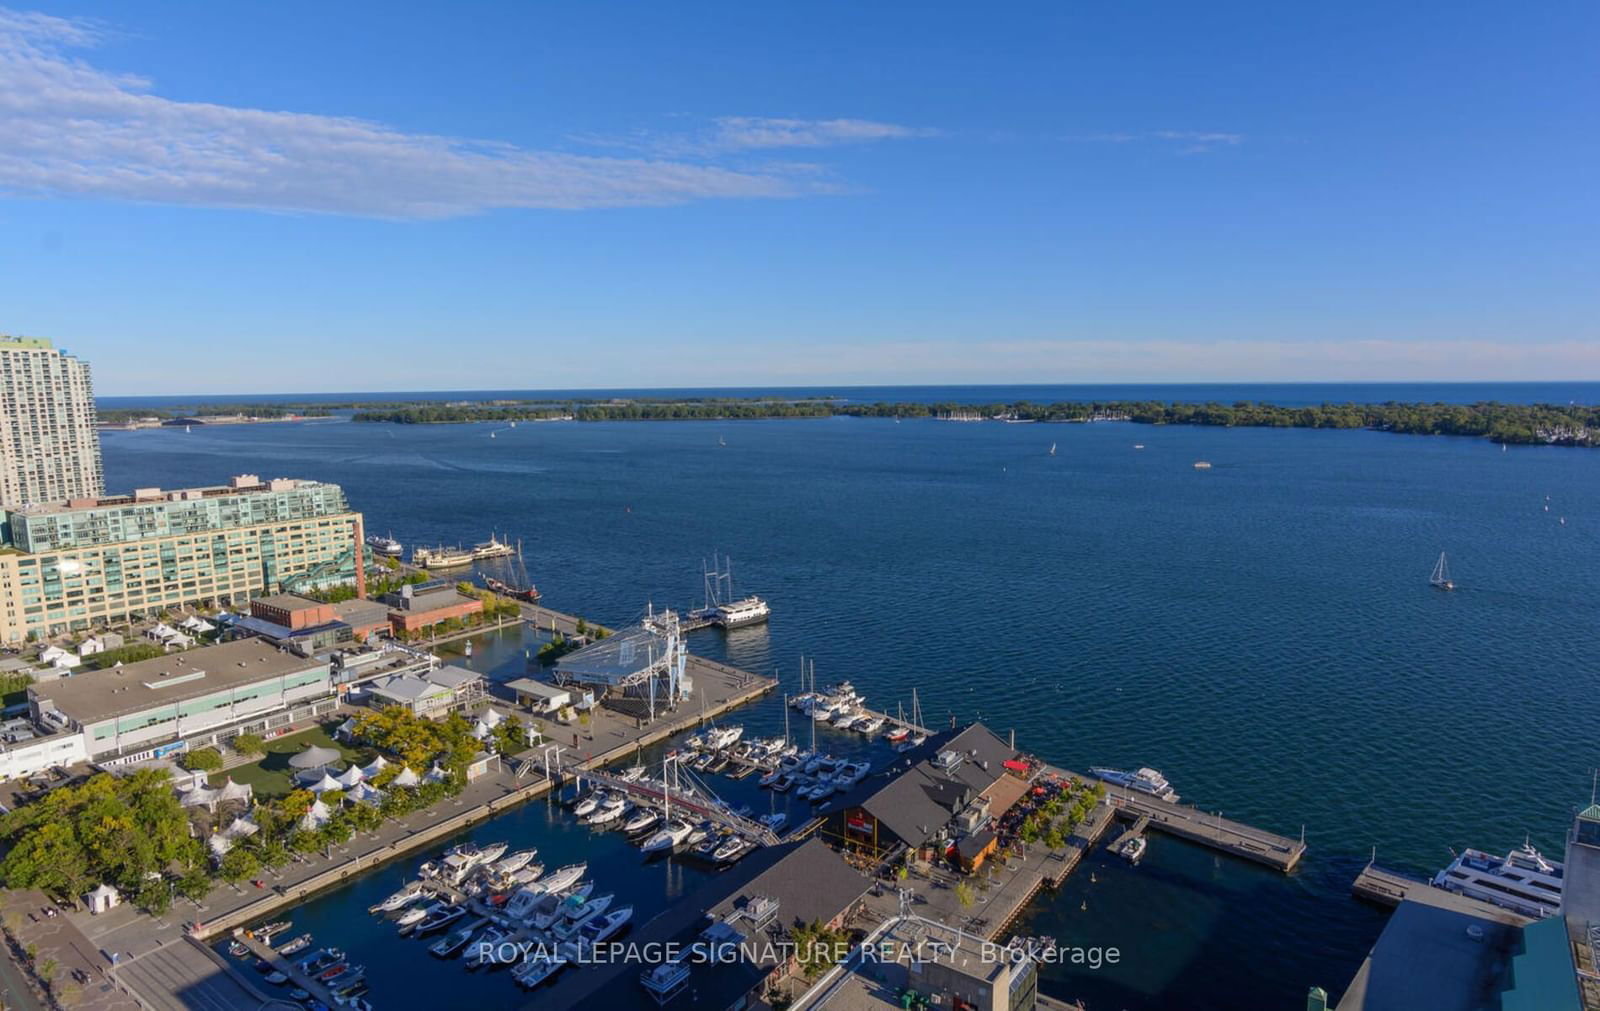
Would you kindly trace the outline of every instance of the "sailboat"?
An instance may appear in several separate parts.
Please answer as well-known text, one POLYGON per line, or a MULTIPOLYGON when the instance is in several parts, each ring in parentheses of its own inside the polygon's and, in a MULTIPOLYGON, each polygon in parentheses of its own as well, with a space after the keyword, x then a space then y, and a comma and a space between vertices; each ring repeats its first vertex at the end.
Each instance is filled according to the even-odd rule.
POLYGON ((1056 455, 1057 448, 1057 444, 1053 442, 1047 454, 1052 457, 1056 455))
POLYGON ((1441 590, 1455 590, 1455 584, 1450 577, 1445 553, 1442 551, 1429 579, 1430 585, 1441 590))
POLYGON ((726 443, 725 438, 719 435, 719 447, 726 447, 726 443))

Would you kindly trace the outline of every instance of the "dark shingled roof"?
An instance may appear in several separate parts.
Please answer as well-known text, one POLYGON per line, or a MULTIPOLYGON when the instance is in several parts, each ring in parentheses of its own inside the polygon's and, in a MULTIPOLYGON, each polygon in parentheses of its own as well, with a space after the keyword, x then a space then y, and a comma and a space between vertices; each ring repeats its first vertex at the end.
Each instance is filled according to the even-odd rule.
POLYGON ((914 845, 924 842, 938 831, 966 802, 988 788, 1006 772, 1002 763, 1015 756, 1015 751, 983 725, 976 722, 964 728, 931 736, 924 745, 899 757, 890 771, 899 771, 890 778, 869 778, 855 789, 833 800, 823 812, 829 814, 855 807, 863 808, 899 839, 914 845), (957 752, 962 760, 955 769, 946 771, 935 764, 940 753, 957 752))
MULTIPOLYGON (((712 922, 744 910, 760 897, 777 901, 778 907, 762 938, 746 918, 732 920, 740 935, 739 941, 759 951, 767 942, 788 941, 790 928, 797 924, 831 920, 866 893, 873 883, 817 838, 758 850, 677 902, 622 940, 643 949, 645 945, 676 943, 687 949, 712 922)), ((566 971, 549 990, 523 1006, 529 1009, 557 1007, 595 1007, 619 1010, 656 1007, 639 982, 640 972, 650 966, 627 961, 611 964, 587 964, 578 972, 566 971)), ((690 990, 668 1007, 721 1010, 735 1003, 775 967, 775 963, 757 964, 742 959, 691 965, 690 990)))

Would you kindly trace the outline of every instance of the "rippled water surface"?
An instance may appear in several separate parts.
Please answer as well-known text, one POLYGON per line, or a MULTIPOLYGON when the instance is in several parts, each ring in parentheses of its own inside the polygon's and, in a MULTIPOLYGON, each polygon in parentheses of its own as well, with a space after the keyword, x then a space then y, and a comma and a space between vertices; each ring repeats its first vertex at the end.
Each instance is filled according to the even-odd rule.
MULTIPOLYGON (((1148 764, 1163 770, 1190 802, 1291 835, 1304 828, 1312 850, 1300 872, 1286 878, 1157 836, 1137 871, 1099 859, 1029 915, 1037 930, 1130 947, 1136 956, 1117 970, 1050 973, 1046 988, 1102 1008, 1156 1007, 1180 998, 1197 1007, 1297 1006, 1312 982, 1339 994, 1382 924, 1382 915, 1347 898, 1350 881, 1375 845, 1382 862, 1431 872, 1464 844, 1502 850, 1530 837, 1552 853, 1595 765, 1595 658, 1600 640, 1600 453, 1362 432, 839 420, 407 427, 318 422, 105 435, 109 487, 218 483, 241 471, 339 481, 374 529, 411 544, 484 540, 492 530, 525 541, 528 564, 551 606, 622 624, 654 604, 687 607, 699 599, 701 558, 729 552, 739 588, 768 596, 776 613, 766 628, 694 635, 694 649, 794 681, 801 653, 815 658, 819 681, 849 676, 876 705, 891 709, 917 686, 929 721, 978 718, 1066 767, 1148 764), (1426 578, 1441 549, 1449 552, 1458 592, 1432 591, 1426 578)), ((504 643, 475 662, 510 677, 520 669, 521 647, 504 643)), ((774 697, 742 715, 748 724, 780 728, 782 704, 774 697)), ((362 890, 361 908, 388 885, 362 890)))

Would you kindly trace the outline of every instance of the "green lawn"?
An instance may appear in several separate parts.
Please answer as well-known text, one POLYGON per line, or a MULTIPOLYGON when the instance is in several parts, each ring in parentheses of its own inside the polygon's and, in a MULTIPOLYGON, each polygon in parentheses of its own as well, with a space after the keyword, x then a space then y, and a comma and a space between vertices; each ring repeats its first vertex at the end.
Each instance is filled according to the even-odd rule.
POLYGON ((330 737, 330 729, 338 724, 328 724, 271 740, 266 743, 267 754, 254 762, 232 768, 212 776, 213 784, 222 782, 224 777, 231 776, 234 781, 251 785, 259 799, 268 799, 283 796, 293 789, 291 774, 296 771, 288 766, 288 759, 309 745, 337 748, 347 761, 363 764, 369 761, 373 753, 368 749, 352 748, 330 737))

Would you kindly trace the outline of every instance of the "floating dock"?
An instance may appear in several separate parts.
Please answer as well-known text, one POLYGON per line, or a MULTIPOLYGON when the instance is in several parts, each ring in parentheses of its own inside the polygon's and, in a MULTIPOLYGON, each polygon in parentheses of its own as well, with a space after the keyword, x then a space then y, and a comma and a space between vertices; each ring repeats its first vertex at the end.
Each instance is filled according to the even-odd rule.
POLYGON ((1294 869, 1307 850, 1304 840, 1279 835, 1190 807, 1160 800, 1149 795, 1076 773, 1051 768, 1052 772, 1092 783, 1103 783, 1108 798, 1120 818, 1137 823, 1143 819, 1150 830, 1159 831, 1236 856, 1266 865, 1287 873, 1294 869))

